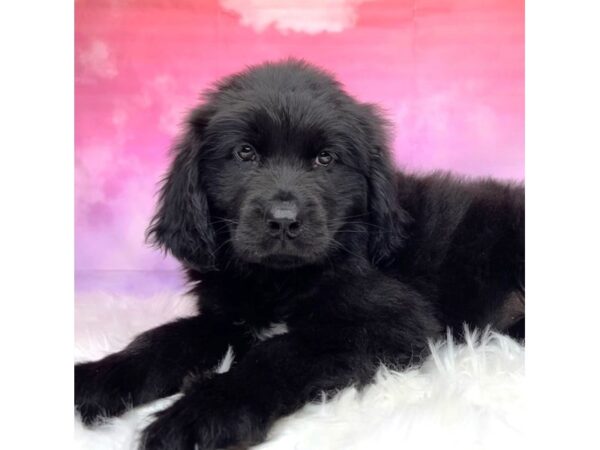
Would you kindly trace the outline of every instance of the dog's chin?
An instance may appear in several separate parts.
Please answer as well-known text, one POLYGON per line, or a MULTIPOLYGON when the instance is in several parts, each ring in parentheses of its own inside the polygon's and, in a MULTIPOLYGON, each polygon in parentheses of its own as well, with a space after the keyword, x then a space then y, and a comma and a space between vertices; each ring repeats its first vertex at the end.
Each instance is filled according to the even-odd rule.
POLYGON ((265 252, 264 250, 260 251, 253 249, 246 248, 242 249, 234 247, 239 260, 249 264, 261 266, 271 269, 284 271, 318 264, 321 258, 319 254, 313 253, 303 254, 302 252, 288 251, 271 251, 265 252))
POLYGON ((310 261, 306 258, 297 255, 281 254, 272 254, 264 256, 260 260, 260 264, 272 269, 281 270, 288 270, 298 268, 310 264, 310 261))

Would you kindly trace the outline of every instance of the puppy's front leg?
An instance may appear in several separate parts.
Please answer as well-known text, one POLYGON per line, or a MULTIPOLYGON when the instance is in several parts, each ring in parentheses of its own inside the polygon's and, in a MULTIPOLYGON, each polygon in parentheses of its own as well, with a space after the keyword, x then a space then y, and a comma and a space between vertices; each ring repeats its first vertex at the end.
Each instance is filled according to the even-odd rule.
POLYGON ((138 405, 178 392, 183 379, 190 372, 202 372, 213 368, 224 355, 233 338, 234 331, 231 325, 212 316, 203 315, 179 320, 155 328, 140 335, 122 351, 110 355, 98 361, 75 365, 75 406, 85 423, 91 423, 100 417, 108 417, 120 414, 129 407, 138 405))
POLYGON ((248 446, 262 441, 275 420, 298 409, 311 400, 318 399, 322 391, 331 392, 355 383, 361 384, 371 381, 383 354, 378 351, 386 346, 394 350, 396 362, 407 361, 414 355, 416 339, 405 347, 395 346, 393 342, 378 342, 366 327, 338 327, 332 326, 327 329, 308 329, 274 337, 257 345, 229 372, 190 386, 189 391, 169 408, 157 414, 157 418, 143 433, 140 445, 143 450, 217 449, 235 445, 248 446))

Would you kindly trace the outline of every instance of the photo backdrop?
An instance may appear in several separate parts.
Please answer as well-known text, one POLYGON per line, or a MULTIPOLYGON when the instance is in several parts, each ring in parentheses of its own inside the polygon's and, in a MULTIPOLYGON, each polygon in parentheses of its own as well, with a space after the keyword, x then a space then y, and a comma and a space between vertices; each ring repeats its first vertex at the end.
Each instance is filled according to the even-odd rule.
POLYGON ((524 0, 85 0, 75 1, 75 123, 76 291, 102 290, 111 292, 148 293, 182 288, 176 262, 144 244, 144 232, 151 216, 158 183, 166 170, 168 149, 186 112, 198 101, 199 93, 218 78, 257 63, 293 56, 303 58, 336 74, 350 92, 360 100, 380 104, 394 124, 394 159, 399 168, 422 172, 441 168, 470 176, 491 176, 522 181, 524 172, 524 0))

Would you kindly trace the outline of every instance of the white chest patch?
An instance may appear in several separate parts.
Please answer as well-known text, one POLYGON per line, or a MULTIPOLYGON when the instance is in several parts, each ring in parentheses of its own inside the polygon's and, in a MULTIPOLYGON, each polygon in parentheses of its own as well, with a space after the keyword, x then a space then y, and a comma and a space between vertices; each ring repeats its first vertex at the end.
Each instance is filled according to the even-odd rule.
POLYGON ((228 372, 233 362, 235 357, 232 346, 229 346, 227 351, 223 358, 220 362, 215 369, 215 373, 220 374, 228 372))
POLYGON ((289 331, 286 323, 281 322, 279 323, 272 323, 267 327, 259 329, 254 329, 253 333, 256 339, 262 341, 269 339, 275 336, 285 334, 289 331))

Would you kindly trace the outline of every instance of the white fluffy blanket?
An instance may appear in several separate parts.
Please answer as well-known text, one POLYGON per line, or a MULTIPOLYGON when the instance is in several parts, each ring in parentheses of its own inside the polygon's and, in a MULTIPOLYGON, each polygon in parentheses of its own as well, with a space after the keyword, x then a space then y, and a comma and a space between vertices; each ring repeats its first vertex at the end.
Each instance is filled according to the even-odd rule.
MULTIPOLYGON (((293 415, 279 421, 272 430, 266 443, 253 447, 257 450, 418 449, 502 449, 523 447, 525 412, 524 348, 510 338, 494 333, 474 333, 469 334, 466 344, 459 345, 450 341, 431 343, 432 354, 423 366, 400 372, 394 372, 381 368, 374 384, 361 392, 349 387, 328 402, 308 405, 293 415)), ((114 297, 107 295, 84 295, 76 300, 76 343, 75 360, 80 361, 94 359, 122 348, 139 332, 178 317, 190 314, 192 302, 180 295, 162 295, 151 298, 114 297)), ((139 430, 150 420, 151 413, 169 405, 176 396, 133 410, 97 429, 87 429, 76 417, 75 426, 76 448, 81 449, 134 449, 139 430)))

